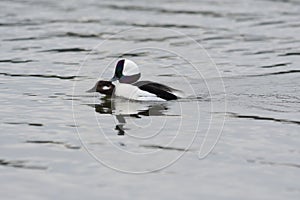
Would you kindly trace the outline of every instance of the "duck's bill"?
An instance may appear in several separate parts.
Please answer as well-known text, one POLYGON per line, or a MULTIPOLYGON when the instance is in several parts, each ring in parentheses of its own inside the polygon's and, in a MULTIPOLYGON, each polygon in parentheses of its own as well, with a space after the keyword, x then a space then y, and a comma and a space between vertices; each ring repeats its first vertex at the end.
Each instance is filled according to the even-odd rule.
POLYGON ((97 83, 94 87, 86 91, 87 93, 91 93, 96 92, 97 85, 97 83))

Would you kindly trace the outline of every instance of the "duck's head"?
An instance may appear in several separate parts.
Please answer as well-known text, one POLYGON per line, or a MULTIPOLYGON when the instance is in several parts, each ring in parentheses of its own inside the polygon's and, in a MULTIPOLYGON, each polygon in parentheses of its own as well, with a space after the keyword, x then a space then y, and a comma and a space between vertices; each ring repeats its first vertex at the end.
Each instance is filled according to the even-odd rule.
POLYGON ((115 87, 112 83, 111 81, 105 81, 101 80, 97 82, 95 86, 91 89, 86 92, 99 92, 99 93, 111 96, 115 88, 115 87))
POLYGON ((128 59, 122 59, 118 61, 115 68, 115 72, 113 77, 111 80, 112 82, 117 80, 121 83, 133 83, 137 81, 140 77, 141 75, 138 66, 132 61, 128 59))

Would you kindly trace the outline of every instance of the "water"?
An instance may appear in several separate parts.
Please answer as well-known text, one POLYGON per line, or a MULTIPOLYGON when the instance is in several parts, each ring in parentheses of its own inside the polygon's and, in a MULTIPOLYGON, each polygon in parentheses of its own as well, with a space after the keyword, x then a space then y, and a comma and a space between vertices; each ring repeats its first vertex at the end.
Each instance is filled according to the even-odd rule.
POLYGON ((31 0, 9 1, 0 1, 0 27, 1 51, 0 58, 1 118, 0 161, 1 187, 0 194, 3 199, 51 199, 55 198, 76 199, 125 199, 138 198, 151 199, 155 198, 192 199, 298 199, 300 192, 299 120, 300 102, 299 94, 300 28, 299 18, 300 5, 298 1, 232 1, 150 1, 118 1, 35 1, 31 0), (85 93, 99 79, 108 79, 112 76, 114 63, 119 57, 127 57, 140 65, 143 80, 155 80, 185 91, 188 97, 177 101, 162 103, 146 103, 130 102, 120 99, 109 99, 85 93), (209 56, 196 42, 206 49, 209 56), (141 175, 131 173, 146 173, 141 175))

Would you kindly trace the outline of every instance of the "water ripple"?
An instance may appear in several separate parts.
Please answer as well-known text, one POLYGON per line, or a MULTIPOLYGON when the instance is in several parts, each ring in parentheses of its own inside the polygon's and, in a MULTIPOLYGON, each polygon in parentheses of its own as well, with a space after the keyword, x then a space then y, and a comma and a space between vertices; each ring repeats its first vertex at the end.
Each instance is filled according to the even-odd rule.
POLYGON ((43 126, 43 124, 39 123, 34 123, 20 122, 3 122, 6 124, 14 125, 18 125, 25 124, 31 126, 43 126))
POLYGON ((132 5, 125 6, 113 5, 105 5, 105 7, 116 10, 124 10, 129 11, 127 10, 136 11, 143 11, 154 12, 170 14, 181 14, 196 15, 200 15, 214 17, 216 18, 224 16, 220 13, 215 12, 211 11, 197 10, 173 10, 161 8, 153 7, 147 7, 132 5))
POLYGON ((17 168, 30 169, 41 170, 45 170, 49 167, 43 166, 42 166, 26 164, 29 161, 17 160, 10 160, 0 159, 0 166, 4 166, 17 168))
POLYGON ((269 161, 260 160, 256 160, 248 159, 247 162, 252 163, 257 163, 265 165, 279 166, 283 166, 292 167, 300 168, 300 164, 288 163, 284 163, 269 161))
POLYGON ((66 76, 52 75, 36 74, 18 74, 4 73, 0 73, 0 75, 15 77, 32 77, 47 78, 51 78, 66 79, 74 79, 78 77, 84 77, 82 76, 66 76))
POLYGON ((289 52, 291 53, 280 54, 279 56, 300 56, 300 52, 289 52))
POLYGON ((5 60, 0 60, 0 63, 25 63, 34 62, 34 60, 27 60, 13 59, 3 59, 5 60))
POLYGON ((58 141, 44 140, 27 140, 26 143, 39 144, 51 144, 58 145, 62 145, 67 148, 70 149, 78 149, 82 148, 80 146, 76 146, 72 145, 62 142, 58 141))
POLYGON ((237 118, 249 119, 258 120, 273 121, 275 122, 288 123, 300 125, 300 121, 284 119, 280 119, 271 117, 264 117, 256 115, 243 115, 235 113, 232 113, 228 112, 227 114, 232 117, 237 118))
POLYGON ((92 50, 81 48, 76 47, 74 48, 64 48, 52 49, 40 51, 41 52, 56 52, 60 53, 69 52, 79 52, 90 51, 92 50))
POLYGON ((286 71, 282 71, 267 73, 261 74, 247 75, 243 77, 256 77, 267 76, 280 75, 285 74, 289 74, 300 73, 300 70, 290 70, 286 71))
POLYGON ((259 66, 262 68, 271 68, 285 66, 292 64, 289 62, 287 63, 281 63, 269 65, 259 66))
POLYGON ((180 151, 184 151, 184 152, 188 151, 188 149, 173 147, 168 146, 154 145, 140 145, 140 147, 142 147, 154 149, 170 150, 180 151))

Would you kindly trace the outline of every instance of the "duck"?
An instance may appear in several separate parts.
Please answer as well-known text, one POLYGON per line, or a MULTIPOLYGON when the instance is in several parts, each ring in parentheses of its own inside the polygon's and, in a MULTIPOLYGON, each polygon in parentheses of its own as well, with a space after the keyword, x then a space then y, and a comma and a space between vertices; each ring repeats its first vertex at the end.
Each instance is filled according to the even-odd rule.
POLYGON ((97 82, 95 86, 86 92, 98 92, 105 95, 109 96, 113 96, 121 97, 127 99, 139 101, 164 101, 175 100, 179 99, 182 94, 181 91, 157 82, 149 81, 137 81, 140 79, 141 75, 139 68, 136 63, 128 59, 119 59, 116 65, 113 77, 108 81, 101 80, 97 82))

